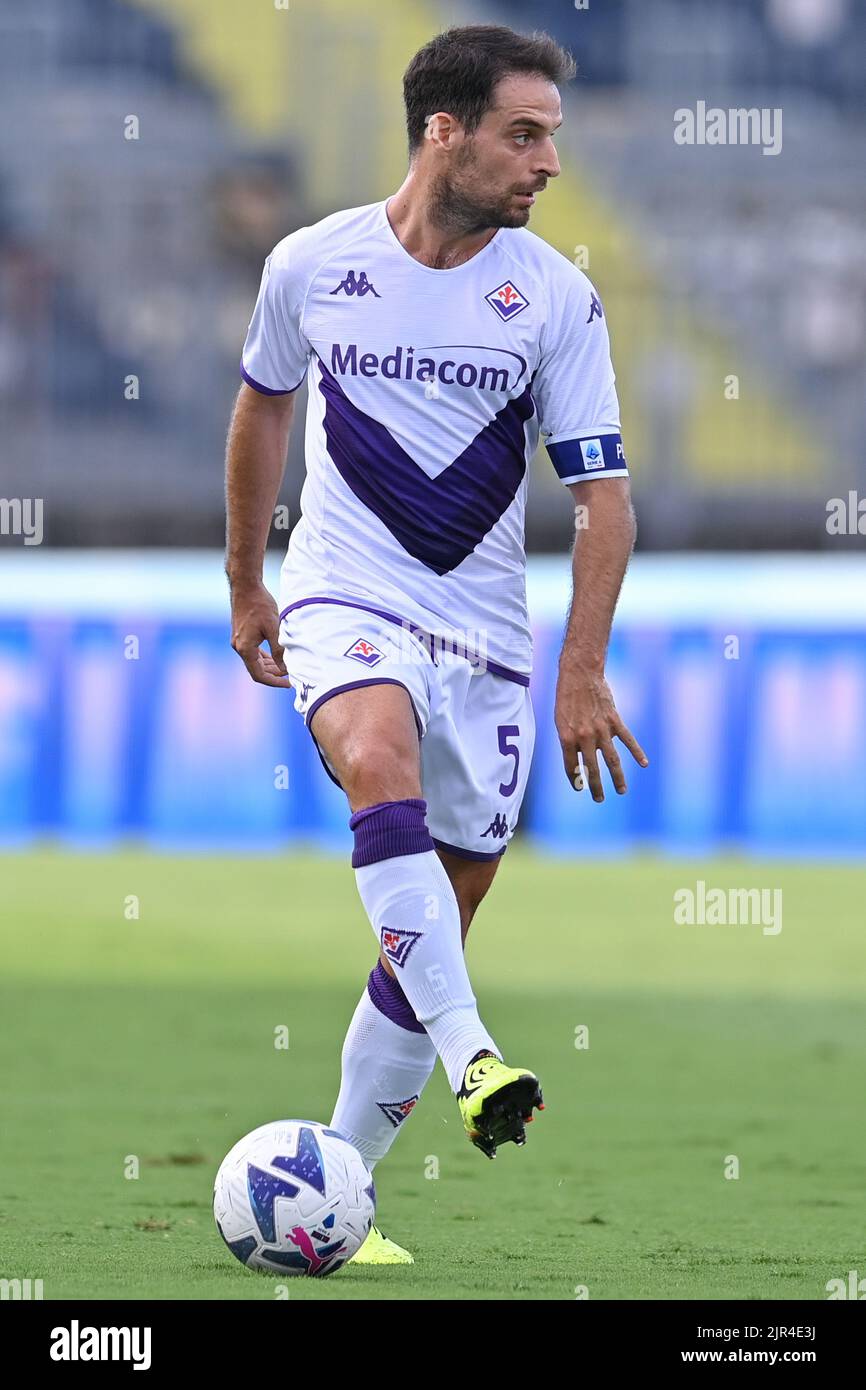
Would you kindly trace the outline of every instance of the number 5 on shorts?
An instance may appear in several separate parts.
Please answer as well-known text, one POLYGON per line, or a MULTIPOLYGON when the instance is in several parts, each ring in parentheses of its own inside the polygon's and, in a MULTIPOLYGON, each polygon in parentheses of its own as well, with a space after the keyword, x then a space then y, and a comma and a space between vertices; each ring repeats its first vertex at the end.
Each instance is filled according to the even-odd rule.
POLYGON ((499 793, 503 796, 510 796, 514 791, 517 785, 519 764, 519 748, 516 743, 508 741, 518 737, 520 732, 518 725, 499 725, 497 730, 499 751, 503 756, 512 757, 514 761, 511 778, 508 783, 499 783, 499 793))

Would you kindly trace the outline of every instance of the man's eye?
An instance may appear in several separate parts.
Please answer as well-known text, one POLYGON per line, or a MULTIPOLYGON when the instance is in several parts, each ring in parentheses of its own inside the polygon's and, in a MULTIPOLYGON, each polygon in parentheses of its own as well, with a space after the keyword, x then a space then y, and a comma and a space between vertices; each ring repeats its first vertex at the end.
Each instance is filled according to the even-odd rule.
POLYGON ((527 141, 531 139, 531 136, 527 133, 522 133, 515 136, 515 140, 519 142, 523 141, 527 141))

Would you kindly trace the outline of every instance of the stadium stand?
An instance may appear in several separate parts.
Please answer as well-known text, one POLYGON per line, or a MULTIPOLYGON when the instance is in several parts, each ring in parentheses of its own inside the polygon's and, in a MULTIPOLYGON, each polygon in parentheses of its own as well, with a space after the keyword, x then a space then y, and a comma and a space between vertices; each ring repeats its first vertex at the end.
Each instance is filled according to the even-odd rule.
MULTIPOLYGON (((6 491, 50 496, 44 528, 50 544, 215 544, 222 531, 221 454, 243 332, 265 254, 279 237, 333 209, 385 196, 401 179, 405 160, 398 75, 416 46, 443 24, 480 16, 417 1, 294 0, 290 14, 188 0, 30 0, 0 0, 0 406, 6 491), (125 139, 129 116, 139 120, 138 139, 125 139)), ((825 545, 824 500, 864 484, 866 261, 862 152, 866 10, 845 0, 732 0, 721 9, 702 0, 663 0, 649 11, 636 0, 614 0, 582 10, 544 0, 503 0, 484 9, 486 19, 549 29, 575 52, 580 70, 560 144, 565 170, 554 195, 539 202, 531 226, 571 258, 585 255, 608 312, 645 547, 825 545), (689 149, 673 140, 673 111, 701 100, 725 107, 782 107, 785 145, 777 158, 752 148, 689 149), (735 375, 740 397, 728 400, 724 384, 735 375)), ((537 461, 527 529, 531 546, 560 548, 568 543, 569 506, 542 453, 537 461)), ((295 513, 303 465, 301 432, 295 432, 285 498, 295 513)))

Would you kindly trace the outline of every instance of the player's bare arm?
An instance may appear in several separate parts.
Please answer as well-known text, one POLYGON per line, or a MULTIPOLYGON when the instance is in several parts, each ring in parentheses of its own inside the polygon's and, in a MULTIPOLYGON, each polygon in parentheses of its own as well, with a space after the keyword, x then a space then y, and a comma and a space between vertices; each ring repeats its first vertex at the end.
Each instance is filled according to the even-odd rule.
POLYGON ((571 484, 570 489, 577 505, 584 508, 582 525, 577 528, 573 554, 573 597, 560 659, 555 705, 555 724, 562 748, 565 770, 570 782, 580 787, 578 753, 582 754, 593 800, 604 801, 604 792, 596 754, 602 754, 618 794, 627 792, 626 778, 613 740, 618 737, 641 767, 648 766, 648 758, 617 712, 605 675, 605 662, 614 611, 635 538, 635 522, 628 478, 608 478, 571 484))
POLYGON ((295 395, 264 395, 243 383, 239 391, 229 429, 226 463, 227 537, 226 570, 231 590, 232 647, 240 656, 254 680, 267 686, 290 686, 279 640, 279 615, 276 602, 263 583, 262 574, 267 537, 283 475, 295 395), (271 651, 262 650, 263 642, 271 651))

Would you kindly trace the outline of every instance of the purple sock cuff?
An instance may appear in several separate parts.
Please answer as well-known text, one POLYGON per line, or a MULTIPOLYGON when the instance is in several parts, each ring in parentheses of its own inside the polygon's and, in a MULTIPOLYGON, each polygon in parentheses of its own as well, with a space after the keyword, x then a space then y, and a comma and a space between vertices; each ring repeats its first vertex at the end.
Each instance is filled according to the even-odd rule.
POLYGON ((381 803, 361 810, 350 816, 349 827, 354 833, 355 845, 352 857, 352 867, 357 868, 398 856, 431 851, 435 848, 425 820, 427 804, 422 798, 381 803))
POLYGON ((418 1021, 398 981, 390 976, 379 961, 369 975, 367 987, 370 998, 375 1007, 394 1022, 408 1031, 425 1034, 427 1030, 418 1021))

